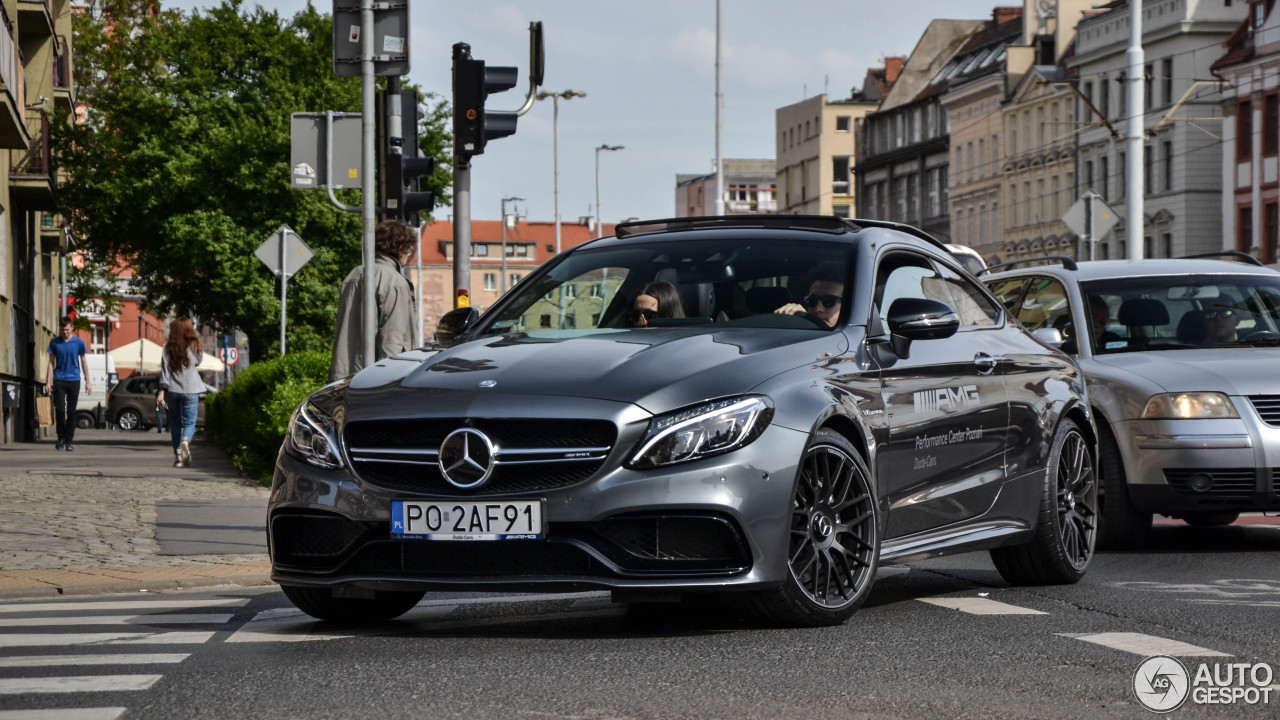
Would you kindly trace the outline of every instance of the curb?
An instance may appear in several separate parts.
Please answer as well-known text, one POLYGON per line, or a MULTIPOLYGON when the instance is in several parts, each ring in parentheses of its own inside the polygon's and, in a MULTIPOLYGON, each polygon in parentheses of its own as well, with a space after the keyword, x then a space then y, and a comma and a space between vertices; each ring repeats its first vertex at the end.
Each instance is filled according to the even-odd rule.
POLYGON ((60 597, 111 594, 118 594, 227 586, 246 587, 270 585, 274 584, 269 574, 251 574, 247 575, 218 577, 197 577, 181 579, 83 584, 57 587, 50 586, 0 589, 0 600, 56 598, 60 597))

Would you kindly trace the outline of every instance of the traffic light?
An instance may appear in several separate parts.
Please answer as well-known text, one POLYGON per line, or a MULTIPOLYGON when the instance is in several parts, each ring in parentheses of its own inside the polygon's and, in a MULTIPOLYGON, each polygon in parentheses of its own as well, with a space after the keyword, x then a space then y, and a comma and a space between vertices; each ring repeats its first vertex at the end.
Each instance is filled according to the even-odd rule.
POLYGON ((486 111, 484 106, 489 94, 512 89, 518 83, 518 68, 507 66, 486 67, 485 61, 471 58, 469 44, 459 43, 453 46, 454 55, 453 76, 455 154, 470 156, 483 154, 487 141, 512 135, 516 132, 518 116, 516 112, 486 111))
POLYGON ((394 153, 387 153, 385 167, 386 175, 385 180, 386 196, 385 201, 387 217, 397 217, 412 225, 417 225, 420 211, 430 213, 434 207, 434 192, 422 190, 434 169, 434 159, 429 157, 409 157, 394 153))

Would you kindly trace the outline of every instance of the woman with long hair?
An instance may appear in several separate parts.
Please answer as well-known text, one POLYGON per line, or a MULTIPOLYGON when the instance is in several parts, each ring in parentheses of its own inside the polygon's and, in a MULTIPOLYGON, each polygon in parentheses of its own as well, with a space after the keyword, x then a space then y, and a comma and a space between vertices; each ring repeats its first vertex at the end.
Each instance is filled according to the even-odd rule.
POLYGON ((175 458, 174 467, 191 466, 190 442, 194 435, 200 394, 206 388, 196 369, 203 358, 203 349, 190 319, 186 317, 179 317, 170 325, 169 334, 162 353, 160 387, 156 403, 167 405, 169 424, 175 458))
POLYGON ((685 316, 679 292, 675 286, 665 281, 655 281, 647 284, 639 291, 627 316, 628 327, 637 328, 649 327, 650 321, 659 318, 681 318, 685 316))

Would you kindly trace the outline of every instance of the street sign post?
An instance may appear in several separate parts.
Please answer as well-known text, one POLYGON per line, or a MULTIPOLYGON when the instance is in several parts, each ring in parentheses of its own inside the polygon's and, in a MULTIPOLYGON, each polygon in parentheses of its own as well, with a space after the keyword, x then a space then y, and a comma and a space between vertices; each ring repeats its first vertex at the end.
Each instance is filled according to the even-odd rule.
POLYGON ((1089 260, 1095 260, 1095 249, 1098 239, 1110 232, 1119 221, 1117 213, 1096 193, 1088 191, 1062 216, 1063 223, 1087 244, 1089 260))
POLYGON ((235 346, 227 346, 219 349, 219 356, 223 363, 228 366, 233 366, 238 362, 239 352, 238 348, 235 346))
MULTIPOLYGON (((386 0, 372 4, 373 74, 377 76, 401 76, 409 74, 409 0, 386 0)), ((333 0, 333 70, 338 77, 361 77, 363 34, 368 24, 362 21, 362 0, 333 0)))
POLYGON ((313 253, 300 237, 287 225, 282 225, 258 247, 255 254, 272 272, 281 278, 281 328, 280 333, 281 357, 286 353, 285 333, 286 329, 287 285, 289 277, 295 274, 313 257, 313 253))
POLYGON ((362 180, 360 173, 361 159, 360 145, 362 122, 360 113, 292 113, 291 120, 290 184, 295 189, 360 188, 362 180), (326 130, 332 124, 331 132, 326 130))

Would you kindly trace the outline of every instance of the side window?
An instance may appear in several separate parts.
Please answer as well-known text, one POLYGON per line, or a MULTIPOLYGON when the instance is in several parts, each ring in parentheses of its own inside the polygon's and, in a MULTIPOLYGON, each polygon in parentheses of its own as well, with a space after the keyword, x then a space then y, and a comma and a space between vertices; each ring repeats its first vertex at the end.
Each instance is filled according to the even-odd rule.
POLYGON ((949 303, 958 313, 962 327, 993 326, 999 322, 1001 311, 973 282, 944 265, 939 264, 940 280, 951 299, 949 303))
POLYGON ((1016 314, 1018 304, 1029 281, 1025 277, 992 282, 989 286, 990 290, 1007 310, 1016 314))
POLYGON ((938 276, 928 261, 921 256, 904 253, 896 253, 883 258, 877 271, 875 303, 882 321, 887 325, 888 312, 894 301, 903 298, 928 298, 951 304, 948 297, 938 297, 925 291, 925 285, 927 280, 937 280, 938 276))
POLYGON ((1062 333, 1064 340, 1075 340, 1076 334, 1072 325, 1072 318, 1065 287, 1055 279, 1044 277, 1036 277, 1031 279, 1024 299, 1017 313, 1018 320, 1029 330, 1048 328, 1058 329, 1062 333))

